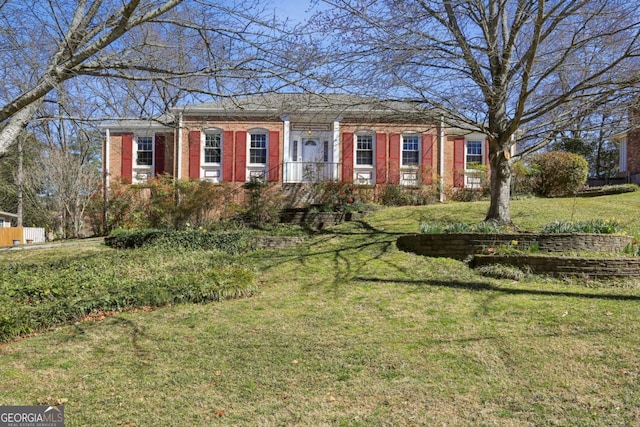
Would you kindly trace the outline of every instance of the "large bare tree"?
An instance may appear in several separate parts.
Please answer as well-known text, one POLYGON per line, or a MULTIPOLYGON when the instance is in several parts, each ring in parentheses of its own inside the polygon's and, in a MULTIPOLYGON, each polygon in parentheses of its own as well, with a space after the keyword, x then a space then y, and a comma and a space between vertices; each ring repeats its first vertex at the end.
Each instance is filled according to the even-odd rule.
POLYGON ((56 92, 62 84, 71 80, 80 80, 78 95, 85 99, 92 92, 97 105, 105 107, 102 115, 94 115, 93 119, 104 119, 110 112, 112 117, 121 117, 123 113, 147 117, 172 107, 180 100, 199 93, 217 97, 275 90, 298 80, 296 70, 283 61, 283 28, 274 17, 268 17, 266 6, 257 0, 221 2, 209 0, 6 0, 0 3, 0 43, 3 47, 0 64, 0 154, 36 115, 43 102, 56 101, 56 92))
POLYGON ((277 90, 300 81, 300 69, 288 54, 286 25, 269 12, 268 5, 258 0, 231 1, 203 0, 0 0, 0 158, 25 129, 37 139, 31 147, 42 154, 41 161, 24 173, 33 187, 51 194, 43 211, 64 215, 64 234, 77 235, 87 201, 97 187, 91 153, 95 124, 114 118, 157 118, 179 104, 218 97, 260 93, 277 90))
POLYGON ((332 32, 325 32, 319 46, 326 48, 325 62, 320 69, 325 71, 325 80, 346 91, 369 91, 373 94, 416 101, 436 108, 450 125, 484 132, 488 137, 491 175, 491 204, 485 219, 511 224, 510 203, 511 158, 508 153, 517 135, 524 154, 538 149, 550 142, 559 130, 572 125, 576 111, 596 111, 603 105, 617 103, 632 95, 637 87, 640 49, 640 3, 615 0, 358 0, 325 0, 331 8, 316 16, 314 22, 320 28, 331 28, 332 32))

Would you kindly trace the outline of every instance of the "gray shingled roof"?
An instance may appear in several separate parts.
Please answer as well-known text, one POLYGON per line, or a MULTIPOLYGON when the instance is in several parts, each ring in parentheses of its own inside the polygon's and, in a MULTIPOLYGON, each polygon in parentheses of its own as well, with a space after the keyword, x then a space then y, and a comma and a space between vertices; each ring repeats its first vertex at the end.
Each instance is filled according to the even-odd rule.
POLYGON ((148 119, 130 119, 124 118, 107 122, 100 125, 99 129, 108 129, 113 131, 124 130, 148 130, 152 131, 173 130, 175 119, 172 114, 164 114, 162 115, 148 119))
POLYGON ((339 94, 278 93, 245 97, 233 97, 213 102, 189 105, 173 109, 175 113, 182 113, 186 115, 202 115, 232 117, 266 116, 271 117, 287 116, 328 117, 360 118, 417 119, 429 119, 435 116, 418 103, 397 101, 393 101, 339 94))

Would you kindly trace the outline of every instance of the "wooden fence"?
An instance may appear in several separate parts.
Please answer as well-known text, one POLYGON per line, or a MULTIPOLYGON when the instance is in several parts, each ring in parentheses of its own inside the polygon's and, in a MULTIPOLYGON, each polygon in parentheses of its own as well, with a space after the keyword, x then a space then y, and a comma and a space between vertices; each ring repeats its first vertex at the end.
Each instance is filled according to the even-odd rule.
POLYGON ((0 228, 0 247, 14 246, 23 244, 40 243, 45 242, 45 232, 44 228, 32 227, 9 227, 5 228, 0 228))
POLYGON ((23 236, 24 232, 22 227, 8 227, 4 228, 0 228, 0 246, 12 246, 24 243, 23 236))

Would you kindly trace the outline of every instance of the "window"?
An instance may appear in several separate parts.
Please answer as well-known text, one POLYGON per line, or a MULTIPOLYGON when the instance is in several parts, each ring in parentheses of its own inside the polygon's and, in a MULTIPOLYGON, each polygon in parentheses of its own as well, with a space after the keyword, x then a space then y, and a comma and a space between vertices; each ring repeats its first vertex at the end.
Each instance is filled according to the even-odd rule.
POLYGON ((137 136, 136 166, 151 166, 153 163, 153 137, 149 136, 137 136))
POLYGON ((323 144, 323 160, 324 162, 328 162, 329 160, 329 141, 327 140, 325 140, 323 144))
POLYGON ((250 143, 249 162, 252 164, 267 164, 267 135, 263 133, 250 134, 250 143))
POLYGON ((205 133, 205 141, 203 149, 204 151, 203 159, 205 164, 220 163, 221 161, 221 133, 205 133))
POLYGON ((482 141, 466 141, 466 168, 469 169, 476 165, 483 165, 483 145, 484 145, 482 141))
POLYGON ((0 218, 0 228, 4 228, 5 226, 5 220, 4 218, 0 218))
POLYGON ((357 135, 356 154, 356 165, 373 165, 373 135, 357 135))
POLYGON ((419 164, 419 153, 420 139, 418 135, 402 135, 402 166, 415 166, 419 164))

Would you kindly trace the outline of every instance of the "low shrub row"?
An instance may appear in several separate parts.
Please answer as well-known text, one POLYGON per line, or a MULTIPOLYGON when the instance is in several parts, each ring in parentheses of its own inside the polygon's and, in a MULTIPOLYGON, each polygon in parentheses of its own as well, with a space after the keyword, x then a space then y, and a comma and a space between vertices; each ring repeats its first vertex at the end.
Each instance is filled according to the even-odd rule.
MULTIPOLYGON (((624 232, 619 227, 618 221, 614 219, 595 219, 584 221, 574 221, 556 220, 542 227, 542 233, 547 234, 574 233, 616 234, 624 232)), ((458 223, 454 223, 443 226, 438 224, 424 223, 420 223, 420 233, 425 234, 456 233, 507 233, 512 231, 507 228, 489 221, 475 224, 458 223)))
POLYGON ((143 307, 156 307, 180 303, 215 301, 251 295, 256 290, 257 276, 253 269, 224 254, 200 251, 183 252, 177 257, 175 251, 153 249, 104 252, 88 258, 42 263, 16 263, 0 266, 0 343, 13 338, 79 320, 92 313, 122 311, 143 307))
POLYGON ((253 249, 255 232, 248 229, 241 229, 230 231, 208 231, 201 228, 196 229, 178 230, 161 230, 153 229, 131 230, 116 230, 109 236, 105 238, 105 244, 111 247, 119 249, 129 249, 152 246, 170 248, 192 250, 215 250, 230 254, 240 254, 253 249))
POLYGON ((586 233, 609 234, 614 234, 619 233, 622 231, 619 227, 618 221, 614 219, 595 219, 591 220, 573 222, 569 221, 557 220, 544 226, 542 230, 543 233, 586 233))

